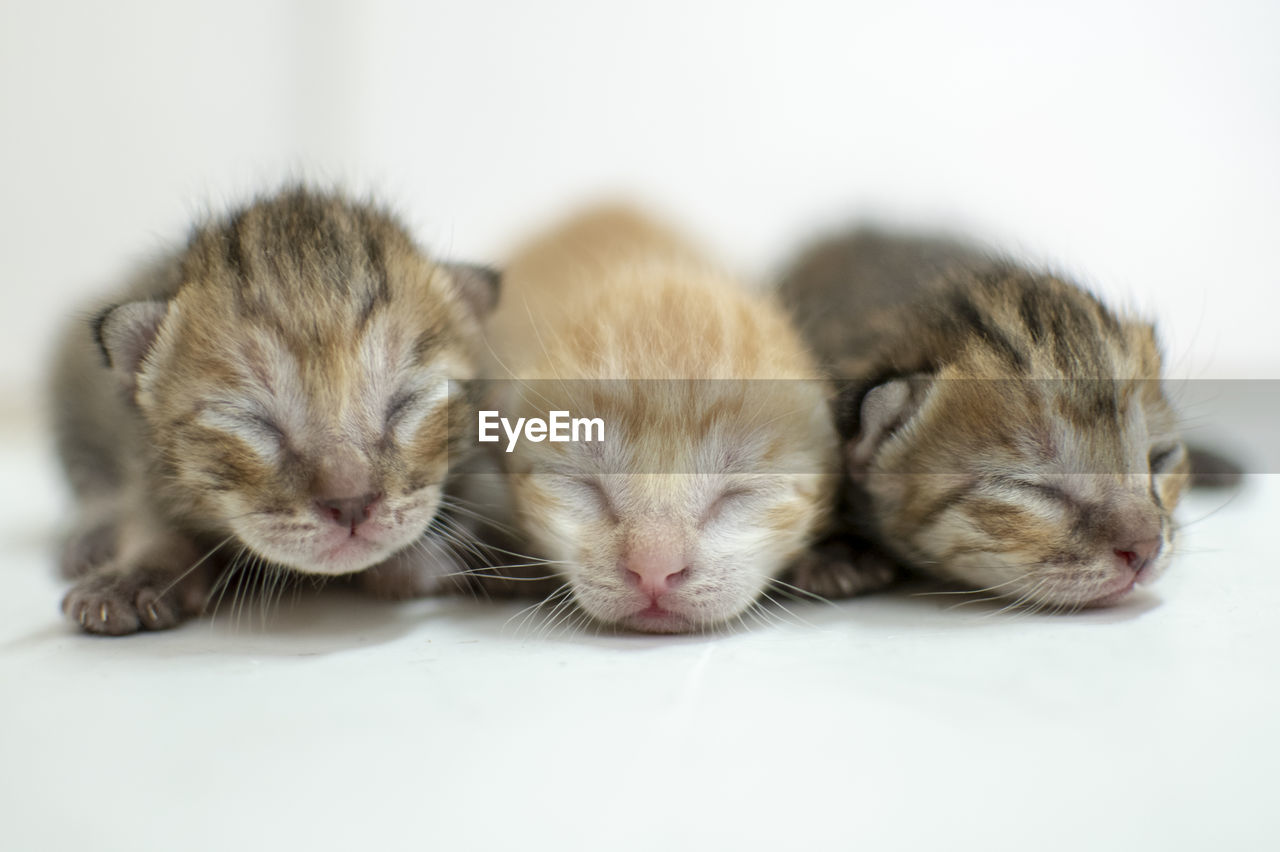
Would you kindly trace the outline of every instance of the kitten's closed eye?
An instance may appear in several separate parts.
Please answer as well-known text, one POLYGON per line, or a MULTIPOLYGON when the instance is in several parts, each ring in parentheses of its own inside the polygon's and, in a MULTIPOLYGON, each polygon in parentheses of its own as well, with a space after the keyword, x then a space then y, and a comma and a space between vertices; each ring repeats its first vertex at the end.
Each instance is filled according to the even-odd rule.
POLYGON ((720 519, 733 509, 745 503, 758 492, 748 487, 742 486, 730 488, 720 493, 703 514, 699 522, 699 527, 704 527, 720 519))
POLYGON ((286 441, 286 436, 282 428, 273 420, 266 416, 258 414, 251 414, 246 417, 246 424, 248 429, 259 437, 276 442, 279 446, 283 447, 286 441))
POLYGON ((239 437, 262 455, 272 455, 283 447, 287 439, 284 430, 271 415, 259 407, 233 403, 216 403, 204 409, 197 420, 204 425, 239 437))
POLYGON ((605 517, 613 524, 617 524, 620 519, 612 500, 605 486, 598 478, 590 476, 571 477, 571 481, 579 492, 587 496, 605 517))
POLYGON ((384 412, 384 429, 386 434, 401 442, 408 442, 414 433, 423 423, 449 396, 449 382, 436 377, 411 383, 391 395, 384 412))
POLYGON ((1151 449, 1148 457, 1149 469, 1151 473, 1165 473, 1174 469, 1182 460, 1185 455, 1185 447, 1180 443, 1169 445, 1159 445, 1151 449))
POLYGON ((992 481, 997 485, 1014 489, 1060 503, 1069 504, 1073 503, 1073 498, 1062 488, 1046 482, 1029 479, 1024 479, 1008 477, 999 477, 992 481))

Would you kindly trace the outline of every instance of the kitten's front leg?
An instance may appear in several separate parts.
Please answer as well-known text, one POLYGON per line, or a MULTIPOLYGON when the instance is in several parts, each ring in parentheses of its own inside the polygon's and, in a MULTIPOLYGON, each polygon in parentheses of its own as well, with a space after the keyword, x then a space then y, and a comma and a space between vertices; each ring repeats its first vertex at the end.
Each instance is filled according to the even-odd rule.
POLYGON ((147 524, 125 523, 118 526, 87 525, 80 539, 73 537, 67 546, 68 555, 75 555, 98 550, 93 559, 79 561, 76 566, 80 576, 62 601, 63 612, 87 632, 108 635, 125 635, 143 629, 167 629, 202 611, 209 588, 211 573, 208 562, 201 561, 204 555, 189 538, 176 532, 146 529, 147 524), (112 541, 110 549, 99 549, 89 546, 98 539, 112 541))
POLYGON ((901 571, 895 560, 868 542, 844 536, 834 536, 815 544, 799 558, 783 576, 784 580, 804 591, 829 599, 846 598, 878 590, 892 584, 901 571))
POLYGON ((62 547, 59 561, 62 577, 70 579, 77 579, 100 568, 115 557, 117 547, 118 519, 85 515, 65 541, 62 547))

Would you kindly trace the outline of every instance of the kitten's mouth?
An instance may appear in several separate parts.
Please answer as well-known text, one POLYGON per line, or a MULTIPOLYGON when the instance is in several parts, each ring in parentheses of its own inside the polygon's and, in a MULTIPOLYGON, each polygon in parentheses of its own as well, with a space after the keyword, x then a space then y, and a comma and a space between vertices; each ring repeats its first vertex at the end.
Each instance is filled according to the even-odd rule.
POLYGON ((375 517, 361 524, 345 529, 335 524, 314 539, 309 556, 309 570, 314 573, 331 574, 355 573, 374 566, 410 544, 424 533, 429 525, 429 520, 418 527, 411 517, 407 522, 395 523, 386 518, 375 517))
POLYGON ((386 558, 398 548, 392 543, 382 540, 386 536, 376 537, 360 531, 353 534, 343 534, 336 542, 320 544, 313 554, 311 572, 328 574, 340 574, 357 572, 373 566, 386 558))
POLYGON ((1158 570, 1151 565, 1146 565, 1134 575, 1126 577, 1122 576, 1107 584, 1102 593, 1090 599, 1083 604, 1083 608, 1100 608, 1115 605, 1131 595, 1137 587, 1144 586, 1158 575, 1158 570))
POLYGON ((663 606, 654 599, 642 608, 618 619, 621 624, 638 631, 652 633, 680 633, 687 632, 694 626, 688 617, 663 606))
POLYGON ((692 626, 688 619, 683 616, 658 608, 650 608, 623 618, 620 622, 630 628, 641 632, 656 633, 681 633, 688 632, 692 626))

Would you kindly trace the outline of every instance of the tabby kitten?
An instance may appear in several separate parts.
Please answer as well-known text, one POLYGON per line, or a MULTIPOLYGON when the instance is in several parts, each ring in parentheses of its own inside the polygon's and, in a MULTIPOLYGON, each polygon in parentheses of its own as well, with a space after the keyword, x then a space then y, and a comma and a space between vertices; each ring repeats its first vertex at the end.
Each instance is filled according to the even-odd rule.
POLYGON ((462 461, 470 420, 451 414, 450 399, 474 373, 480 320, 496 302, 497 275, 480 268, 435 264, 417 248, 401 225, 377 207, 299 187, 257 200, 225 218, 194 229, 186 246, 150 266, 89 323, 71 328, 61 344, 51 385, 57 448, 77 500, 79 520, 63 551, 62 568, 76 582, 62 603, 67 616, 91 633, 116 634, 171 627, 204 607, 212 579, 230 561, 256 571, 288 569, 322 576, 361 572, 366 586, 393 597, 430 591, 456 569, 439 512, 447 474, 462 461))
POLYGON ((895 562, 1038 608, 1070 609, 1114 603, 1161 573, 1170 561, 1175 530, 1171 516, 1186 482, 1187 456, 1160 381, 1161 360, 1151 325, 1115 315, 1081 287, 952 241, 897 236, 864 230, 819 243, 800 256, 783 280, 781 295, 827 368, 843 385, 836 411, 848 474, 841 512, 845 538, 828 543, 828 562, 810 564, 796 581, 829 595, 869 572, 886 580, 895 562))

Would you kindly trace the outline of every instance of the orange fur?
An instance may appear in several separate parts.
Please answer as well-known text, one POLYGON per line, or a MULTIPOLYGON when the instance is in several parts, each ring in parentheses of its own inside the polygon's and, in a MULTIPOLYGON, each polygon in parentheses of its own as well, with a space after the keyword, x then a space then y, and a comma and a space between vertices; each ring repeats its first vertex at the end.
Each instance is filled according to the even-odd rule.
POLYGON ((648 630, 687 630, 708 626, 739 615, 802 549, 826 518, 836 462, 826 388, 804 346, 771 299, 750 293, 667 227, 625 208, 602 208, 582 214, 516 253, 504 276, 504 299, 486 331, 494 354, 488 373, 498 380, 497 404, 504 416, 543 416, 554 408, 605 420, 605 446, 522 442, 506 461, 512 473, 517 516, 539 554, 556 561, 582 607, 595 618, 648 630), (629 564, 658 551, 688 570, 681 586, 647 596, 627 585, 629 564), (670 617, 637 614, 660 598, 670 617))

